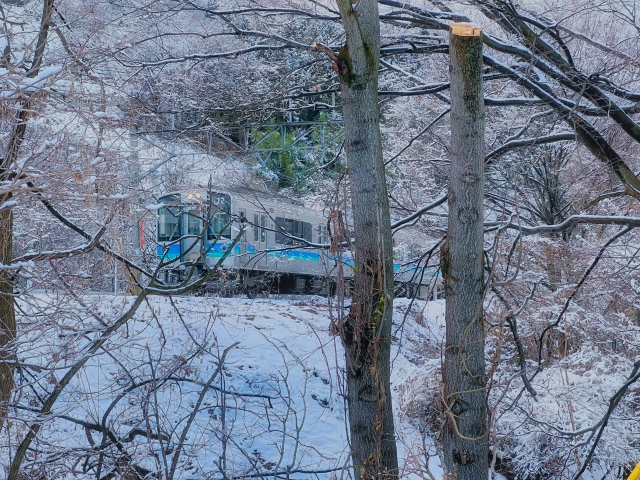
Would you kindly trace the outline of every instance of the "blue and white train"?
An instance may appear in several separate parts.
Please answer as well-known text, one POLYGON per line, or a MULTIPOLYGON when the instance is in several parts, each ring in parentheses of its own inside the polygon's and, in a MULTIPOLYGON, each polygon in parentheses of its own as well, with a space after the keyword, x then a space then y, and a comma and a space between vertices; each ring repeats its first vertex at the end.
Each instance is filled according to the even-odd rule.
MULTIPOLYGON (((283 293, 308 293, 327 294, 332 292, 340 275, 348 286, 353 273, 351 252, 327 247, 331 244, 330 231, 337 230, 338 226, 331 227, 327 220, 304 206, 301 202, 280 196, 238 187, 225 187, 169 193, 159 199, 163 206, 158 212, 157 235, 157 251, 165 282, 172 284, 196 278, 205 271, 215 269, 206 286, 207 290, 230 294, 243 290, 250 296, 262 291, 277 291, 283 293)), ((435 283, 430 275, 408 262, 403 265, 395 263, 396 282, 406 293, 423 298, 434 294, 429 285, 435 283)))

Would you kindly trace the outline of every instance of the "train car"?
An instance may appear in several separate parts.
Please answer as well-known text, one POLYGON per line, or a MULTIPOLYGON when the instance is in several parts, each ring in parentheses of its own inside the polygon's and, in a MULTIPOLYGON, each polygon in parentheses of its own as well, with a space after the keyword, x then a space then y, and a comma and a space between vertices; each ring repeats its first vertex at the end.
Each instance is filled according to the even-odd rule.
MULTIPOLYGON (((329 244, 327 220, 313 213, 300 202, 284 197, 242 188, 196 189, 186 192, 175 192, 165 195, 159 199, 163 206, 158 212, 157 238, 158 242, 158 257, 164 266, 164 280, 170 284, 183 281, 190 276, 199 275, 207 269, 217 268, 221 275, 212 275, 213 280, 209 284, 210 289, 228 288, 231 282, 235 291, 241 286, 249 293, 272 288, 298 293, 325 293, 337 275, 337 262, 327 250, 317 246, 329 244)), ((345 254, 344 262, 349 263, 349 256, 345 254)))
MULTIPOLYGON (((281 196, 237 187, 224 187, 168 193, 159 199, 162 205, 158 212, 157 237, 158 242, 157 251, 165 282, 173 284, 190 279, 194 281, 206 271, 215 270, 209 274, 209 280, 203 290, 230 295, 243 290, 251 297, 262 291, 276 291, 284 293, 306 293, 331 294, 340 275, 348 286, 353 275, 353 259, 349 250, 339 252, 331 248, 330 227, 327 219, 307 208, 302 202, 281 196)), ((403 253, 394 265, 398 293, 425 298, 433 296, 432 275, 411 261, 403 253)), ((334 235, 341 228, 334 222, 334 235)), ((341 233, 343 239, 349 234, 341 233)))
POLYGON ((440 274, 439 267, 435 265, 425 266, 423 262, 429 259, 421 259, 426 239, 422 239, 414 232, 401 230, 394 232, 394 269, 395 297, 402 297, 437 300, 439 298, 444 298, 444 291, 442 278, 440 274), (421 239, 422 243, 418 243, 421 239))

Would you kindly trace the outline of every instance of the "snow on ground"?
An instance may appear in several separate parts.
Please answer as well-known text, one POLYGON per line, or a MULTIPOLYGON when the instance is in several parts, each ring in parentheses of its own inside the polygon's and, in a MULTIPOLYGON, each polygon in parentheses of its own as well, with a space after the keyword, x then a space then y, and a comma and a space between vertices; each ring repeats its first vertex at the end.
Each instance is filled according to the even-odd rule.
MULTIPOLYGON (((29 421, 43 424, 26 462, 33 473, 45 471, 48 479, 89 479, 136 469, 141 476, 162 471, 161 477, 187 480, 243 478, 350 479, 343 374, 344 357, 339 339, 329 333, 330 316, 335 314, 335 300, 312 296, 275 296, 250 300, 245 298, 153 297, 142 303, 133 317, 122 325, 94 355, 85 355, 87 348, 132 307, 135 297, 87 295, 78 299, 58 292, 36 295, 20 302, 18 358, 25 367, 17 375, 19 411, 12 412, 10 443, 12 453, 26 434, 29 421), (56 401, 51 415, 39 416, 36 412, 72 365, 87 360, 56 401)), ((443 360, 444 302, 394 300, 392 387, 402 479, 442 480, 442 471, 433 438, 440 428, 441 365, 443 360)), ((503 457, 517 460, 516 466, 520 474, 552 467, 551 478, 571 477, 572 448, 560 448, 557 459, 539 450, 547 431, 524 422, 532 416, 566 430, 567 381, 579 408, 573 417, 577 429, 595 424, 612 389, 624 382, 624 375, 591 358, 582 374, 577 362, 563 384, 558 378, 564 362, 548 366, 533 384, 540 392, 536 400, 521 399, 522 412, 502 409, 521 388, 515 381, 500 405, 501 390, 490 398, 490 406, 499 410, 498 444, 503 457), (594 394, 601 396, 596 408, 588 405, 594 394)), ((604 444, 611 459, 618 454, 615 438, 629 438, 634 424, 615 418, 606 434, 613 437, 604 444)), ((603 457, 582 477, 587 480, 606 477, 613 471, 603 457)), ((4 439, 0 445, 0 473, 8 467, 12 456, 4 439)), ((506 360, 496 374, 517 379, 517 369, 506 360)), ((574 352, 575 362, 593 349, 574 352)))
MULTIPOLYGON (((29 459, 34 468, 56 479, 89 478, 137 468, 139 473, 165 471, 161 477, 190 480, 281 475, 293 479, 328 479, 350 478, 342 371, 343 361, 339 339, 329 334, 330 307, 326 297, 266 297, 256 300, 190 297, 152 298, 142 304, 133 318, 113 334, 98 354, 91 357, 60 396, 50 416, 36 417, 44 425, 32 447, 35 453, 29 459)), ((414 397, 429 382, 439 385, 440 348, 444 329, 443 302, 425 302, 400 299, 395 301, 393 384, 400 453, 403 462, 402 479, 441 479, 442 471, 428 431, 413 422, 411 414, 420 413, 429 400, 414 397)), ((86 296, 80 305, 75 299, 42 294, 21 305, 23 311, 20 362, 50 368, 20 381, 20 404, 37 406, 73 363, 84 358, 79 352, 133 305, 134 297, 86 296)), ((26 423, 12 423, 12 438, 19 442, 26 433, 26 423)), ((10 457, 0 452, 0 471, 10 463, 10 457)))
MULTIPOLYGON (((343 361, 339 338, 329 335, 329 305, 325 297, 282 297, 260 299, 179 297, 174 299, 152 298, 140 307, 134 318, 114 334, 100 354, 92 357, 60 397, 53 411, 58 415, 47 420, 36 444, 58 452, 60 465, 65 463, 65 450, 84 451, 86 475, 94 477, 101 459, 90 447, 112 434, 120 440, 132 463, 152 471, 175 468, 177 479, 216 478, 221 469, 233 476, 290 471, 294 478, 343 478, 343 468, 349 464, 341 371, 343 361), (174 468, 172 463, 179 448, 182 452, 174 468), (103 425, 102 432, 90 425, 103 425)), ((85 305, 60 323, 24 331, 20 356, 22 363, 54 366, 62 371, 80 358, 78 354, 98 322, 92 314, 109 324, 130 307, 133 297, 84 297, 85 305)), ((396 352, 394 390, 403 391, 397 375, 420 375, 420 369, 396 352)), ((441 323, 442 305, 418 303, 432 321, 441 323)), ((47 310, 49 297, 43 296, 24 308, 33 313, 47 310)), ((396 321, 402 322, 407 301, 397 300, 396 321)), ((50 387, 54 380, 49 373, 31 384, 50 387)), ((103 471, 115 467, 118 448, 114 448, 111 461, 103 460, 103 471)), ((401 431, 409 446, 417 440, 409 426, 401 431)), ((407 332, 397 331, 397 346, 407 332)), ((78 476, 82 469, 66 464, 78 476)), ((433 472, 439 472, 439 466, 432 460, 433 472)), ((25 432, 17 428, 18 438, 25 432)))

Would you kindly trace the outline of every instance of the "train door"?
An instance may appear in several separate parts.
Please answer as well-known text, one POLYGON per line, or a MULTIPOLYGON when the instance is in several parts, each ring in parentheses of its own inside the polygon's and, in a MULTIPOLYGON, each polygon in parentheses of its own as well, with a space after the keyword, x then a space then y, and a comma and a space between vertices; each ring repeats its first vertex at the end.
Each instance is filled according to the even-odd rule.
MULTIPOLYGON (((317 273, 321 275, 327 275, 331 269, 329 259, 328 253, 328 249, 318 249, 318 256, 317 273)), ((326 224, 320 223, 317 230, 318 234, 317 242, 320 244, 325 245, 330 242, 330 238, 328 233, 328 229, 326 224)))
MULTIPOLYGON (((239 267, 243 265, 247 260, 246 256, 247 250, 247 234, 246 232, 242 234, 238 243, 240 250, 240 255, 237 259, 239 267)), ((240 228, 245 229, 247 225, 247 213, 245 208, 239 208, 238 212, 240 219, 240 228)))
POLYGON ((260 259, 258 265, 266 268, 268 265, 268 246, 267 215, 264 213, 260 213, 260 224, 259 249, 262 253, 260 255, 260 259))
POLYGON ((268 255, 267 250, 268 246, 267 215, 261 211, 254 211, 253 222, 253 245, 255 249, 255 254, 252 259, 251 265, 255 267, 262 267, 262 270, 268 266, 268 255))
MULTIPOLYGON (((248 226, 248 221, 246 208, 238 208, 238 213, 240 221, 240 227, 246 230, 247 226, 248 226)), ((239 241, 242 242, 247 242, 247 235, 246 231, 245 232, 241 237, 239 241)))
POLYGON ((200 256, 200 241, 202 222, 200 218, 202 214, 201 212, 195 209, 189 209, 181 215, 183 223, 182 228, 184 235, 181 240, 181 250, 184 256, 182 261, 191 262, 196 262, 200 256))

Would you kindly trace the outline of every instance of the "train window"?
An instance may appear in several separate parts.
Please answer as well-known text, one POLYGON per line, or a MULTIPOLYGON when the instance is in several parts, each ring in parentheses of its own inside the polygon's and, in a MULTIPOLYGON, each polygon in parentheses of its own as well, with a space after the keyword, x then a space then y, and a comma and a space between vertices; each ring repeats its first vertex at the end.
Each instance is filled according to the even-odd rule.
POLYGON ((231 201, 228 195, 217 193, 211 193, 210 197, 209 228, 208 226, 207 238, 210 240, 222 237, 231 239, 231 231, 230 227, 231 223, 231 217, 230 213, 231 209, 231 201))
POLYGON ((318 225, 318 243, 324 244, 328 242, 329 240, 328 236, 329 238, 327 227, 326 223, 325 225, 322 224, 318 225))
POLYGON ((254 236, 254 242, 258 242, 259 238, 259 227, 258 229, 259 222, 259 218, 258 214, 254 214, 253 230, 254 236))
POLYGON ((284 217, 276 217, 275 220, 276 227, 276 231, 275 238, 276 244, 286 244, 289 239, 281 232, 286 232, 286 223, 284 217))
POLYGON ((313 229, 311 223, 305 222, 298 222, 302 224, 302 232, 301 238, 303 238, 307 241, 310 242, 312 241, 312 237, 313 229))
POLYGON ((264 216, 261 216, 261 223, 260 221, 261 229, 260 234, 261 242, 266 242, 266 228, 265 230, 266 224, 266 216, 262 215, 264 216))
MULTIPOLYGON (((239 212, 241 228, 245 229, 247 225, 248 221, 246 217, 246 212, 244 209, 240 209, 239 212)), ((246 242, 247 240, 246 230, 243 232, 241 239, 246 242)))
POLYGON ((185 213, 187 228, 187 235, 200 235, 201 231, 201 225, 200 212, 196 210, 190 210, 186 215, 185 213))
MULTIPOLYGON (((176 206, 172 206, 159 209, 158 230, 158 241, 171 241, 179 239, 182 235, 179 217, 180 213, 180 207, 176 206)), ((178 196, 171 196, 159 199, 164 203, 168 203, 178 201, 179 203, 180 197, 178 196)))
POLYGON ((215 239, 221 237, 227 238, 231 238, 230 222, 231 218, 229 214, 225 213, 217 213, 212 216, 209 223, 208 234, 208 239, 215 239))
POLYGON ((295 241, 288 236, 292 236, 304 239, 308 241, 312 241, 312 225, 307 222, 299 221, 282 217, 276 217, 276 243, 284 245, 293 245, 301 242, 293 242, 295 241))

